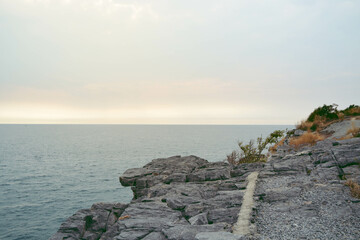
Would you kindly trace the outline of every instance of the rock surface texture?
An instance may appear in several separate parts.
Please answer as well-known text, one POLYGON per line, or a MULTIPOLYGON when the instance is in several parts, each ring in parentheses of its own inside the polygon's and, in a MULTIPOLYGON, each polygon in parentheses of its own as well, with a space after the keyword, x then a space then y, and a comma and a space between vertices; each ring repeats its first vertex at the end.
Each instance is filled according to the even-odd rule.
POLYGON ((155 239, 284 239, 360 239, 360 200, 352 197, 348 187, 344 185, 345 179, 360 181, 360 137, 342 141, 326 140, 318 143, 314 146, 295 150, 286 145, 278 148, 277 154, 273 154, 267 163, 257 163, 234 166, 224 162, 210 162, 195 156, 182 157, 178 156, 153 160, 142 168, 127 170, 120 178, 121 185, 132 187, 134 199, 128 204, 114 203, 96 203, 90 209, 80 210, 68 219, 51 239, 144 239, 148 240, 155 239), (247 187, 249 174, 258 172, 251 214, 244 214, 249 215, 250 231, 245 235, 238 232, 232 234, 234 225, 236 225, 247 187))
POLYGON ((255 197, 257 202, 252 221, 256 223, 257 229, 255 236, 260 239, 360 239, 360 200, 352 198, 348 187, 344 185, 346 179, 353 179, 360 183, 360 137, 347 140, 339 141, 327 140, 319 142, 314 147, 303 148, 298 151, 294 151, 285 146, 276 153, 265 165, 259 176, 255 197))

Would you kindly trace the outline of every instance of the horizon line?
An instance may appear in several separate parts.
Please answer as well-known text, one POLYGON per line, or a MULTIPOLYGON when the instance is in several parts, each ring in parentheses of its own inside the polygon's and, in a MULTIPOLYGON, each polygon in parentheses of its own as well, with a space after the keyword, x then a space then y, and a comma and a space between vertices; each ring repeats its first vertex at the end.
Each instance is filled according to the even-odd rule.
POLYGON ((291 125, 295 126, 297 124, 261 124, 257 123, 251 124, 222 124, 210 123, 212 124, 204 123, 177 123, 0 123, 0 125, 205 125, 214 126, 218 125, 225 126, 250 125, 259 125, 278 126, 287 126, 291 125))

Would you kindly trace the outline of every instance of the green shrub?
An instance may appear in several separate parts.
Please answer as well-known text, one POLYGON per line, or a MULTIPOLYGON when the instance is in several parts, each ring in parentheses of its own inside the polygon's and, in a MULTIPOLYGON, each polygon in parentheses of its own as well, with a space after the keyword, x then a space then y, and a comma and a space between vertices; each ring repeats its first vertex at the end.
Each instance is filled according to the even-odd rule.
POLYGON ((335 121, 343 120, 346 117, 360 116, 360 106, 354 104, 350 106, 343 110, 337 110, 337 103, 332 105, 324 105, 315 109, 308 117, 306 120, 302 120, 299 124, 297 124, 296 128, 306 131, 320 131, 335 121))
POLYGON ((312 123, 312 127, 311 125, 310 130, 314 132, 315 131, 317 130, 318 126, 315 122, 313 125, 312 123))
POLYGON ((331 105, 324 105, 321 107, 315 109, 309 116, 307 120, 307 121, 312 122, 313 122, 316 120, 317 116, 321 118, 325 118, 325 121, 334 120, 335 120, 339 119, 338 114, 337 105, 335 104, 331 105))
POLYGON ((352 104, 354 105, 351 105, 347 108, 341 111, 345 116, 360 116, 360 106, 356 105, 352 104))
POLYGON ((261 137, 257 137, 257 144, 255 147, 254 141, 250 140, 248 144, 245 145, 243 142, 239 142, 238 145, 241 151, 240 152, 234 151, 231 154, 227 155, 227 159, 230 164, 236 165, 244 163, 264 162, 266 161, 266 157, 262 152, 266 149, 267 149, 269 145, 278 143, 279 139, 283 137, 284 135, 284 131, 278 130, 276 130, 268 136, 265 140, 261 137))

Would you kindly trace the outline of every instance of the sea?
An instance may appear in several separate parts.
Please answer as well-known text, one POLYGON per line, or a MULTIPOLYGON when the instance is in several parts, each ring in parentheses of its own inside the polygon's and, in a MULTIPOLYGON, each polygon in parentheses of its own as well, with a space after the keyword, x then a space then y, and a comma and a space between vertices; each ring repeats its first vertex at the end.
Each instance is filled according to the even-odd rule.
POLYGON ((119 181, 119 177, 126 169, 142 167, 153 159, 180 155, 184 156, 195 155, 210 161, 224 161, 229 153, 238 148, 237 143, 241 141, 247 142, 260 136, 265 137, 275 130, 293 129, 294 125, 13 125, 1 124, 0 129, 0 239, 13 240, 17 239, 38 240, 50 238, 64 221, 79 209, 88 208, 95 202, 119 202, 128 203, 132 198, 132 190, 128 187, 122 187, 119 181))

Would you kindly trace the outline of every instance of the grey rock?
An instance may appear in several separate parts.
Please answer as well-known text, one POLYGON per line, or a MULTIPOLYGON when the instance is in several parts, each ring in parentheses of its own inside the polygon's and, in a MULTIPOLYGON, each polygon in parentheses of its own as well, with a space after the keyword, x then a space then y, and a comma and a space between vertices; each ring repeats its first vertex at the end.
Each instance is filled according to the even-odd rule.
POLYGON ((239 240, 243 238, 243 236, 239 235, 235 235, 229 232, 201 232, 197 234, 196 233, 195 239, 198 240, 235 240, 239 240))
POLYGON ((121 177, 119 179, 122 185, 125 186, 132 186, 135 184, 135 180, 141 177, 152 174, 153 173, 149 170, 144 168, 133 168, 125 171, 121 177))
POLYGON ((197 172, 188 174, 186 178, 187 181, 190 182, 201 182, 205 181, 206 177, 206 172, 204 171, 200 171, 202 172, 197 172))
POLYGON ((152 232, 142 239, 143 240, 164 240, 166 239, 164 235, 160 232, 152 232))
POLYGON ((208 220, 211 223, 222 223, 224 222, 232 225, 233 224, 237 221, 238 214, 240 210, 240 207, 236 208, 223 208, 213 209, 209 209, 208 220))
POLYGON ((172 209, 177 210, 181 210, 185 208, 185 204, 179 200, 178 199, 174 199, 170 198, 166 200, 167 205, 172 209))
POLYGON ((184 211, 185 217, 190 218, 203 212, 204 210, 204 205, 201 203, 197 204, 193 204, 186 206, 184 211))
MULTIPOLYGON (((231 191, 218 191, 216 194, 216 196, 208 200, 214 201, 227 202, 231 203, 235 202, 235 204, 240 203, 241 206, 241 203, 244 193, 243 191, 233 190, 231 191)), ((225 205, 227 205, 226 203, 225 205)))
POLYGON ((285 143, 270 159, 267 163, 257 163, 234 166, 224 162, 210 163, 196 156, 161 158, 153 160, 142 168, 129 169, 119 179, 124 186, 130 186, 135 196, 130 204, 110 203, 96 203, 89 209, 84 209, 77 212, 63 223, 51 239, 147 239, 297 239, 360 239, 360 200, 353 198, 348 187, 344 185, 346 179, 360 180, 360 138, 344 140, 325 140, 317 143, 313 146, 304 146, 297 150, 285 143), (234 235, 230 232, 238 217, 247 183, 246 177, 253 171, 260 171, 254 197, 255 202, 251 216, 251 234, 246 236, 234 235))
POLYGON ((172 182, 185 182, 186 180, 186 175, 182 173, 175 173, 171 175, 169 175, 169 176, 165 178, 164 183, 168 184, 172 182))
POLYGON ((205 174, 205 180, 207 181, 211 181, 220 180, 229 179, 230 177, 230 173, 229 169, 225 168, 220 169, 218 168, 207 168, 205 174))
POLYGON ((163 230, 163 232, 167 239, 172 240, 194 240, 197 233, 200 232, 212 232, 223 231, 227 228, 227 224, 213 224, 211 225, 200 225, 196 226, 188 225, 190 226, 178 225, 173 227, 165 230, 163 230))
POLYGON ((291 198, 300 196, 301 190, 301 188, 297 188, 297 187, 290 188, 284 187, 285 188, 276 189, 275 191, 270 189, 267 190, 265 196, 263 196, 263 200, 270 203, 272 202, 279 201, 285 201, 291 198))
POLYGON ((124 229, 119 235, 114 238, 114 239, 119 240, 135 240, 144 238, 144 237, 150 233, 150 230, 146 229, 124 229))
POLYGON ((300 157, 296 157, 293 155, 288 155, 279 161, 274 161, 273 164, 273 168, 275 172, 291 171, 296 172, 300 172, 305 170, 304 162, 311 160, 309 156, 305 157, 299 156, 300 157))
POLYGON ((299 136, 303 135, 305 131, 298 129, 297 128, 294 132, 294 136, 299 136))
POLYGON ((256 223, 258 239, 303 239, 305 235, 307 239, 360 239, 360 214, 360 204, 350 201, 351 197, 346 186, 344 186, 342 178, 347 177, 357 178, 358 174, 357 156, 360 156, 360 139, 337 141, 337 145, 330 141, 322 141, 311 147, 307 147, 291 153, 281 153, 265 165, 267 173, 262 175, 256 187, 256 209, 253 214, 252 222, 256 223))
POLYGON ((360 165, 353 165, 343 168, 344 173, 346 178, 348 179, 352 179, 359 183, 360 183, 360 165))
MULTIPOLYGON (((332 124, 323 130, 321 131, 324 133, 331 133, 330 139, 331 138, 340 138, 346 135, 347 135, 347 131, 351 126, 351 121, 342 121, 340 122, 339 122, 332 124)), ((353 120, 353 124, 355 124, 355 126, 360 127, 360 120, 353 120)))
POLYGON ((190 218, 189 221, 191 225, 203 225, 208 224, 207 213, 203 213, 199 214, 190 218))
POLYGON ((117 223, 125 229, 147 229, 150 231, 160 231, 161 229, 171 227, 178 223, 182 217, 181 212, 170 209, 165 203, 159 202, 137 202, 131 204, 126 208, 121 217, 125 218, 117 223), (129 216, 126 219, 125 216, 129 216))
POLYGON ((129 204, 113 203, 96 203, 89 209, 80 210, 73 215, 64 222, 60 227, 57 233, 50 238, 51 240, 60 239, 66 239, 70 238, 77 239, 83 238, 84 239, 99 239, 101 235, 113 225, 114 225, 117 220, 117 217, 121 215, 124 210, 129 204))

